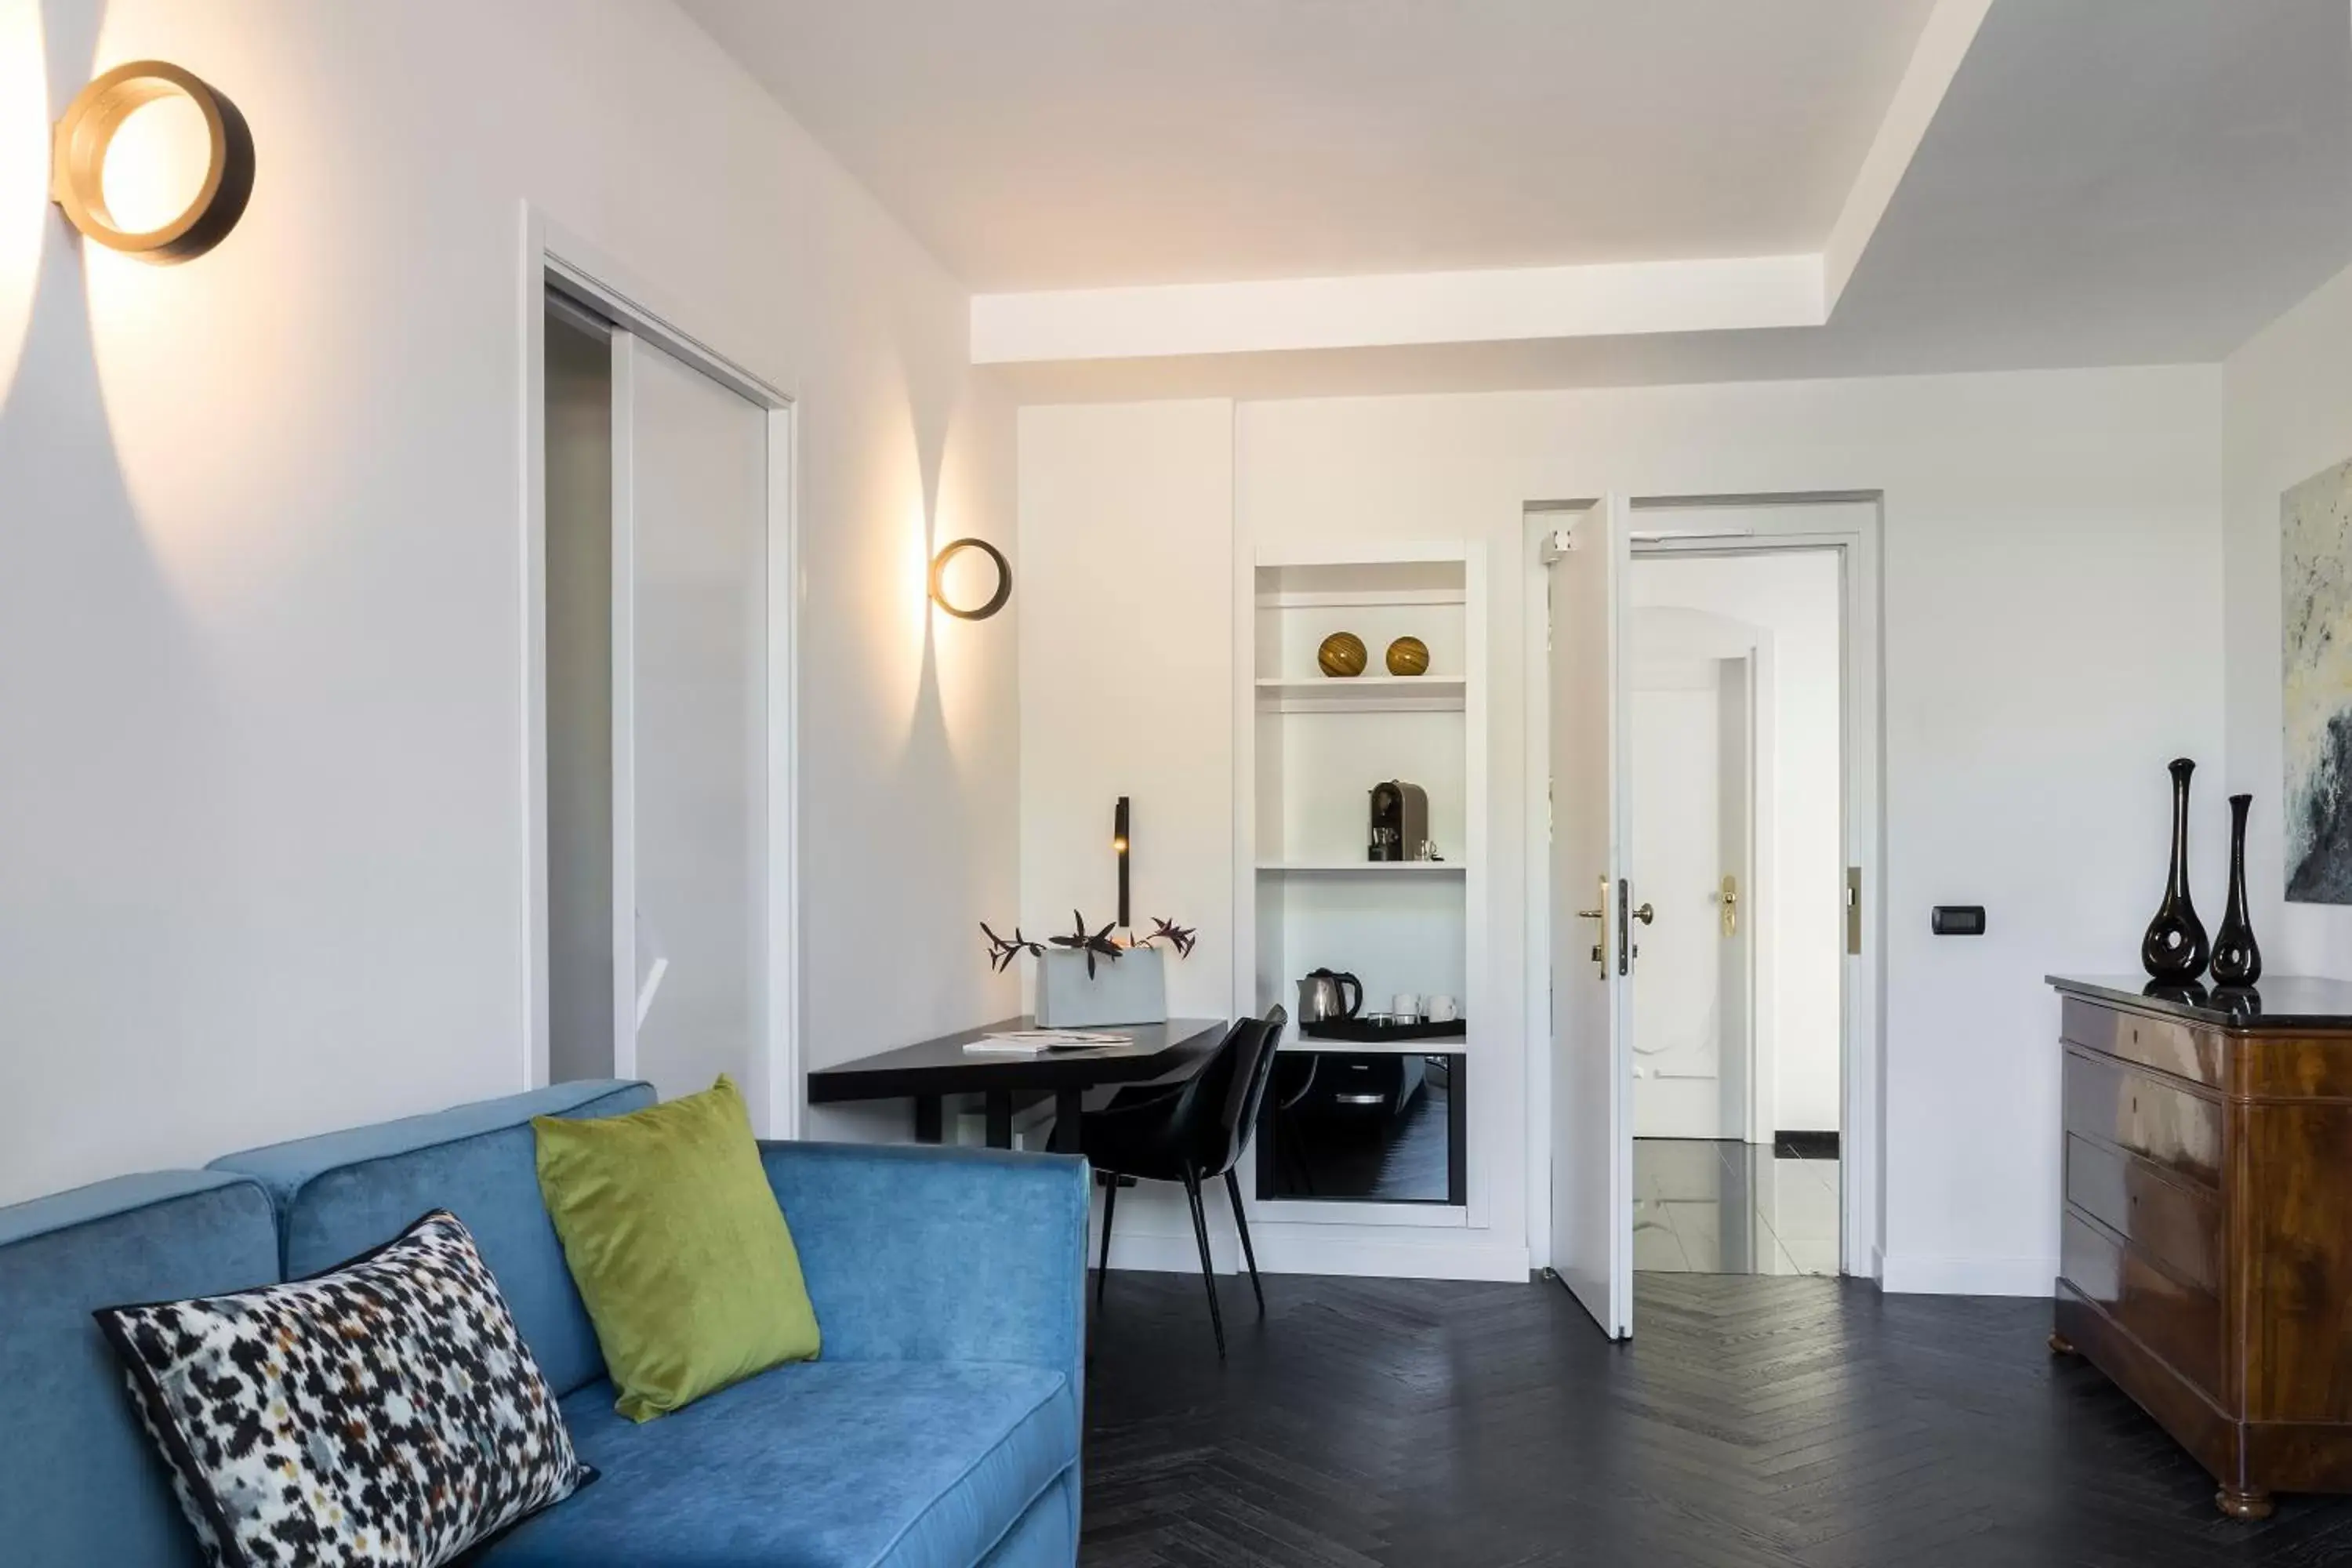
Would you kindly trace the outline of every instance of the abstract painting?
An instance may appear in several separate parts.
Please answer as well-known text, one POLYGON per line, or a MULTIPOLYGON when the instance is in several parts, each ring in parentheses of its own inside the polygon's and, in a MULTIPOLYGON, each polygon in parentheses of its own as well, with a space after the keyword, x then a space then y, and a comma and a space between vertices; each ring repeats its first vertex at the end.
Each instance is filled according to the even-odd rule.
POLYGON ((2285 868, 2287 900, 2305 903, 2352 904, 2352 460, 2315 475, 2281 494, 2285 868))

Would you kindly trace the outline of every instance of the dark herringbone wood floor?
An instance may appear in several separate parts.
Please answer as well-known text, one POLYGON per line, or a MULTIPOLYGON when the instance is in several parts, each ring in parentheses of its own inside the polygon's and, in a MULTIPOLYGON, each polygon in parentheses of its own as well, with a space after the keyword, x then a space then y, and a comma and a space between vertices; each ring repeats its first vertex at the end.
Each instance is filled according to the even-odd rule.
POLYGON ((1268 1278, 1269 1318, 1259 1323, 1244 1280, 1223 1288, 1233 1359, 1216 1362, 1198 1276, 1117 1273, 1096 1328, 1089 1386, 1083 1563, 1089 1568, 1505 1568, 1523 1564, 1813 1568, 2156 1568, 2352 1563, 2352 1501, 2287 1499, 2267 1524, 2233 1525, 2212 1510, 2210 1480, 2096 1372, 2046 1352, 2047 1306, 2022 1301, 1879 1296, 1871 1287, 1834 1279, 1641 1275, 1634 1342, 1608 1346, 1559 1287, 1268 1278))

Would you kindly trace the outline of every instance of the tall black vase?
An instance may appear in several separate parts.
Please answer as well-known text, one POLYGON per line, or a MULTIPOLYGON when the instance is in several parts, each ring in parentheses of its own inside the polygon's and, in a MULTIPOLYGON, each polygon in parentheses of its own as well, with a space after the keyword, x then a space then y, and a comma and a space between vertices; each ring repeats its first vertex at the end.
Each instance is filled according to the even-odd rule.
POLYGON ((2190 779, 2195 764, 2190 759, 2179 758, 2168 764, 2173 785, 2173 816, 2171 858, 2165 897, 2143 940, 2142 959, 2147 972, 2158 982, 2181 983, 2194 980, 2205 967, 2209 952, 2208 933, 2195 911, 2189 884, 2187 845, 2187 822, 2190 779))
POLYGON ((2252 795, 2242 794, 2229 797, 2232 816, 2230 881, 2225 913, 2213 942, 2210 964, 2212 979, 2219 985, 2228 987, 2252 987, 2262 973, 2262 955, 2248 917, 2245 889, 2244 845, 2252 795))

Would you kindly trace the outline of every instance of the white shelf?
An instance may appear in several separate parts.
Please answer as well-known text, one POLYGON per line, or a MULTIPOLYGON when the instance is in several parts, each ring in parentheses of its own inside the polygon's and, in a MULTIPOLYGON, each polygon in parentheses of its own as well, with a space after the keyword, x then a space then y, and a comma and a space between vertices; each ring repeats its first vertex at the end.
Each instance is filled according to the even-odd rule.
POLYGON ((1429 878, 1464 875, 1466 864, 1457 861, 1415 860, 1377 862, 1366 860, 1318 862, 1264 862, 1255 867, 1260 875, 1355 876, 1429 878))
POLYGON ((1364 676, 1349 678, 1261 678, 1255 682, 1259 706, 1280 711, 1463 711, 1467 706, 1467 681, 1464 677, 1433 677, 1364 676))

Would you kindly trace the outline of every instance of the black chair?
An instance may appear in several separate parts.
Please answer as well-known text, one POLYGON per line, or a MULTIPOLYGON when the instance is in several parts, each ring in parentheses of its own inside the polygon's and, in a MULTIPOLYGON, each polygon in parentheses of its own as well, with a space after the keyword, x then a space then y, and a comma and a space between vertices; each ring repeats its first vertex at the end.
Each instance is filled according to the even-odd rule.
POLYGON ((1208 1293, 1212 1321, 1221 1360, 1226 1352, 1216 1282, 1211 1254, 1202 1189, 1204 1183, 1223 1176, 1261 1315, 1265 1304, 1234 1169, 1259 1112, 1288 1015, 1277 1005, 1265 1019, 1241 1019, 1191 1080, 1161 1089, 1126 1090, 1104 1110, 1087 1112, 1082 1127, 1082 1148, 1106 1186, 1097 1306, 1100 1310, 1118 1188, 1139 1179, 1180 1182, 1186 1189, 1208 1293))

